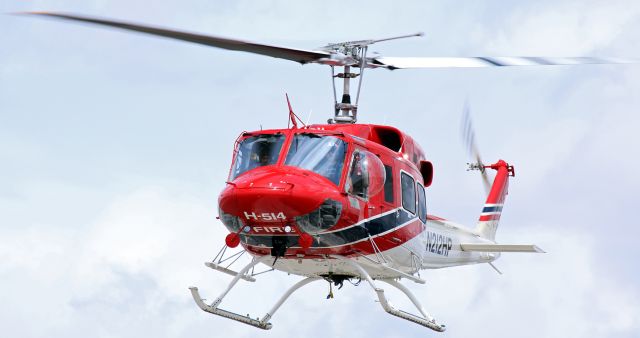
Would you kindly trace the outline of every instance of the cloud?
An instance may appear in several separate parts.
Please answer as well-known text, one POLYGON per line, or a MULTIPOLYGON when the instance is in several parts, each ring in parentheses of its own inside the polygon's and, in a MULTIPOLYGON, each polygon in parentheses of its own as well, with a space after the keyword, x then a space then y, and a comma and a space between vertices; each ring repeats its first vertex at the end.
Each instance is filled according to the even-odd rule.
POLYGON ((10 291, 6 295, 11 306, 10 314, 3 316, 6 326, 14 329, 8 332, 23 332, 25 336, 40 336, 47 331, 59 332, 63 335, 81 332, 85 327, 84 322, 96 324, 96 330, 122 336, 126 327, 119 327, 118 323, 130 323, 135 318, 157 319, 169 303, 185 304, 188 297, 188 286, 209 272, 202 268, 202 263, 211 252, 210 244, 220 237, 222 229, 216 229, 213 208, 205 203, 186 196, 168 196, 166 189, 144 188, 116 200, 89 227, 72 231, 43 225, 20 231, 3 229, 0 256, 3 262, 0 269, 10 291), (33 311, 34 306, 47 308, 47 312, 33 311), (26 325, 32 321, 38 322, 36 326, 26 325))
POLYGON ((524 54, 537 55, 541 54, 557 56, 586 55, 610 46, 624 30, 640 16, 640 10, 634 1, 611 1, 607 2, 593 1, 581 1, 547 2, 543 1, 529 3, 514 9, 505 21, 497 21, 503 25, 495 31, 485 31, 485 38, 491 42, 487 46, 492 50, 503 53, 516 52, 524 54))
MULTIPOLYGON (((515 335, 522 337, 608 337, 613 335, 631 338, 640 327, 640 289, 635 285, 607 274, 606 262, 598 257, 599 247, 597 239, 588 235, 564 230, 559 226, 552 223, 533 226, 528 233, 518 232, 518 229, 502 227, 497 234, 501 243, 536 243, 549 253, 543 254, 504 254, 495 264, 505 273, 499 276, 487 265, 465 267, 423 272, 428 282, 426 286, 412 286, 435 317, 449 326, 446 336, 507 337, 515 335)), ((404 300, 403 306, 409 310, 410 304, 404 300)), ((410 330, 411 334, 418 336, 418 331, 410 330)))

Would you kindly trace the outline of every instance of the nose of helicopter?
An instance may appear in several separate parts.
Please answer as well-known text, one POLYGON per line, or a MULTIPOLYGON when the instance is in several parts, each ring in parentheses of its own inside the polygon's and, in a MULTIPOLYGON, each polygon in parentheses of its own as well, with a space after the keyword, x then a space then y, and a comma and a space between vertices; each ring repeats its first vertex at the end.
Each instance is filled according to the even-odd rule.
POLYGON ((244 224, 262 224, 267 223, 284 225, 290 223, 294 218, 308 213, 319 207, 327 198, 339 195, 338 188, 326 180, 311 172, 293 167, 281 167, 267 166, 257 168, 237 178, 234 182, 229 182, 219 198, 219 207, 221 212, 239 217, 244 224))

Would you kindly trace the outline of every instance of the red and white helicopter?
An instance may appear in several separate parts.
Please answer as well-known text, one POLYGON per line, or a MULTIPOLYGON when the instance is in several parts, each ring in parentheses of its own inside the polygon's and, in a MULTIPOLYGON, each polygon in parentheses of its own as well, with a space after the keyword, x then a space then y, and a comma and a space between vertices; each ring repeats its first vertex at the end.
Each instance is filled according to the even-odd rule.
POLYGON ((298 62, 328 65, 332 71, 335 112, 327 124, 304 125, 289 106, 291 122, 288 128, 243 132, 235 142, 234 155, 226 187, 219 196, 219 218, 229 231, 223 247, 213 260, 205 265, 234 277, 226 288, 212 303, 205 303, 196 287, 190 287, 195 302, 204 311, 263 329, 271 329, 271 318, 292 293, 308 283, 325 280, 337 286, 348 280, 365 280, 375 293, 383 309, 393 315, 437 331, 446 330, 424 308, 408 288, 398 281, 404 279, 421 284, 426 283, 419 275, 420 270, 483 263, 491 264, 504 252, 544 252, 535 245, 500 244, 494 239, 508 190, 509 179, 515 175, 514 167, 501 159, 490 165, 483 164, 476 148, 468 110, 465 109, 463 135, 475 162, 469 165, 469 169, 480 171, 488 194, 476 225, 472 229, 428 213, 424 190, 432 183, 433 167, 418 144, 413 138, 394 127, 357 123, 358 101, 364 71, 368 69, 385 69, 577 64, 636 62, 631 60, 577 57, 569 58, 515 57, 369 57, 367 52, 370 45, 383 41, 421 35, 416 34, 385 39, 354 41, 331 44, 316 50, 295 49, 101 19, 58 13, 30 12, 32 14, 102 25, 197 43, 215 47, 264 55, 298 62), (258 274, 255 267, 260 264, 304 278, 292 285, 264 316, 258 319, 221 309, 220 304, 240 279, 253 282, 258 274), (412 314, 393 307, 387 299, 382 284, 398 289, 406 295, 415 306, 419 314, 412 314), (235 271, 230 268, 246 252, 253 258, 247 265, 235 271), (335 82, 336 78, 343 80, 343 95, 338 103, 335 82), (359 78, 355 102, 351 98, 351 79, 359 78), (496 171, 491 185, 486 169, 496 171), (239 246, 243 249, 232 254, 226 251, 239 246), (343 71, 337 74, 334 67, 343 67, 343 71))

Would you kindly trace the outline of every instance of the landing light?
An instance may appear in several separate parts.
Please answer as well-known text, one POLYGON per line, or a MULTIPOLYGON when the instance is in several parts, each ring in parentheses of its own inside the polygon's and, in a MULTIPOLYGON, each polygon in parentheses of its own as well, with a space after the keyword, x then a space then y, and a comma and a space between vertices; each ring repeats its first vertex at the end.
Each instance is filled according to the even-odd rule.
POLYGON ((229 231, 234 232, 234 233, 239 231, 244 225, 242 221, 239 217, 235 216, 234 215, 225 213, 222 209, 219 208, 219 214, 220 219, 224 225, 228 228, 229 231))
POLYGON ((341 214, 342 209, 342 205, 340 202, 327 198, 319 208, 305 215, 296 217, 295 220, 301 230, 307 233, 312 234, 328 229, 337 224, 341 214))

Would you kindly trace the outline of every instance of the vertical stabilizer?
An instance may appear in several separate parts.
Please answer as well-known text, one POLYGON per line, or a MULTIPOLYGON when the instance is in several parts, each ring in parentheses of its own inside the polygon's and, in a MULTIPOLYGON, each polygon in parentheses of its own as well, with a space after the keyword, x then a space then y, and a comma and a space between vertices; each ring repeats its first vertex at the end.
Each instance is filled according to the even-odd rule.
POLYGON ((509 177, 515 175, 513 166, 508 165, 505 161, 500 160, 494 164, 484 167, 493 169, 497 171, 497 173, 490 190, 487 199, 474 231, 483 237, 491 240, 495 240, 495 236, 506 196, 508 192, 509 177))

